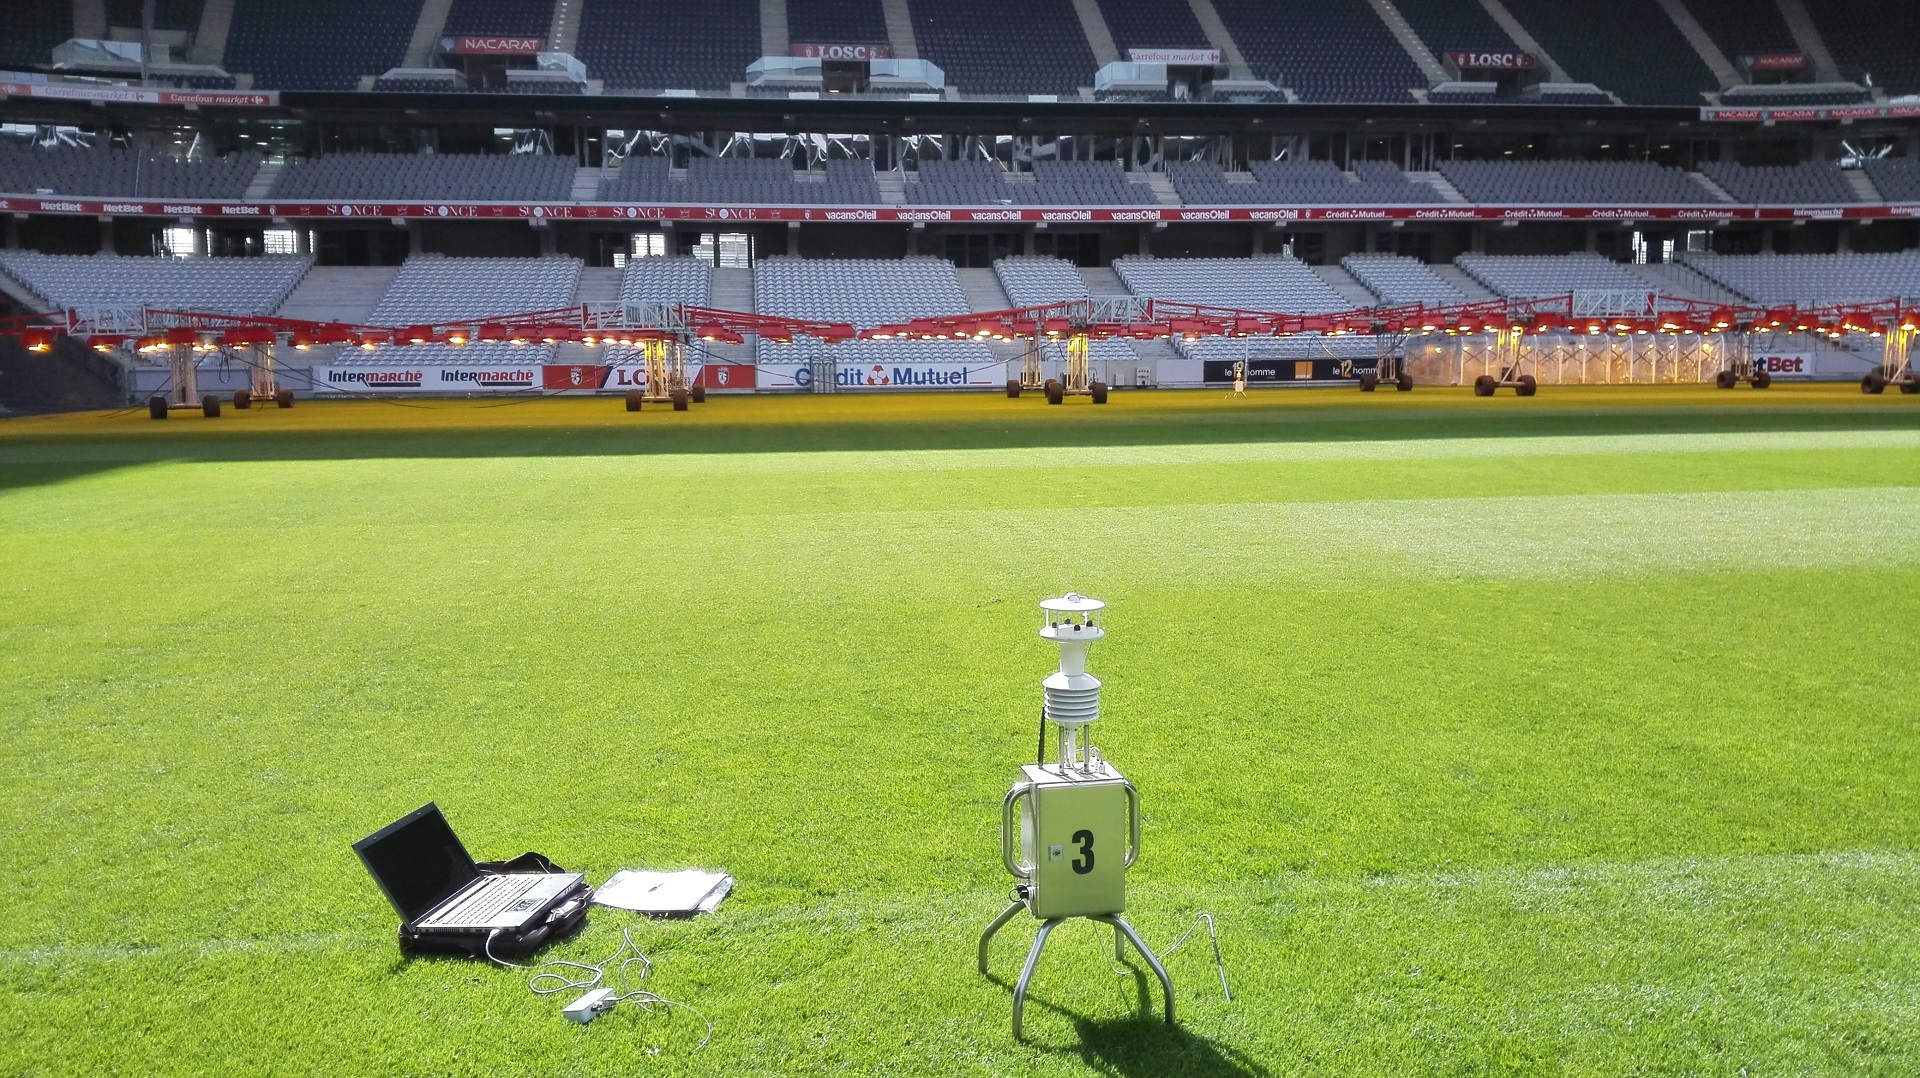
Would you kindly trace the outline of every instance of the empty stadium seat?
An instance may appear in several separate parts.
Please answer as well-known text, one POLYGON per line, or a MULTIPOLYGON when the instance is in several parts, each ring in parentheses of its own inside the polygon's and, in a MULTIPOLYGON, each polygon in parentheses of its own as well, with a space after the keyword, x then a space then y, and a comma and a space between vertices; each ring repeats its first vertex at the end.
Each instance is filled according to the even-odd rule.
POLYGON ((621 303, 628 305, 655 304, 708 306, 711 302, 711 264, 691 258, 671 257, 645 257, 629 261, 622 276, 620 294, 621 303))
POLYGON ((1115 261, 1114 269, 1135 296, 1235 309, 1296 314, 1316 314, 1351 310, 1355 305, 1316 275, 1310 267, 1291 257, 1272 256, 1250 259, 1225 258, 1165 259, 1131 257, 1115 261))
POLYGON ((1037 202, 1042 205, 1103 206, 1146 205, 1156 201, 1149 187, 1130 183, 1118 162, 1078 161, 1040 161, 1033 166, 1037 202))
POLYGON ((943 69, 947 83, 971 95, 1075 94, 1079 86, 1090 85, 1097 65, 1071 0, 968 0, 962 4, 925 1, 909 5, 920 55, 943 69))
POLYGON ((642 8, 620 0, 583 0, 575 55, 587 66, 589 76, 604 80, 608 86, 632 89, 724 90, 745 77, 746 68, 762 55, 759 0, 652 0, 642 8))
POLYGON ((5 19, 5 32, 0 34, 0 64, 27 71, 50 62, 53 48, 73 37, 73 0, 11 0, 5 19))
POLYGON ((571 159, 541 155, 436 155, 339 153, 312 159, 289 161, 272 185, 271 196, 278 199, 321 198, 368 200, 562 201, 569 198, 575 167, 571 159))
POLYGON ((1531 299, 1562 296, 1578 292, 1652 293, 1655 289, 1626 267, 1593 253, 1578 253, 1562 256, 1500 256, 1464 253, 1455 260, 1456 265, 1496 294, 1513 299, 1531 299))
POLYGON ((1890 201, 1903 202, 1920 202, 1920 159, 1908 157, 1904 158, 1885 158, 1866 162, 1864 168, 1869 180, 1885 199, 1890 201))
POLYGON ((1395 5, 1425 45, 1439 55, 1455 50, 1476 51, 1513 51, 1520 48, 1490 15, 1478 0, 1398 0, 1395 5))
POLYGON ((0 139, 0 191, 30 194, 45 191, 61 195, 212 199, 240 199, 262 163, 260 155, 249 153, 216 160, 188 162, 171 158, 142 155, 122 149, 42 148, 0 139))
POLYGON ((1755 3, 1751 0, 1685 0, 1686 6, 1714 43, 1736 64, 1743 55, 1799 53, 1801 50, 1777 5, 1770 3, 1755 3))
POLYGON ((1123 60, 1127 59, 1129 49, 1207 49, 1213 47, 1188 4, 1167 2, 1163 0, 1099 0, 1099 8, 1123 60))
POLYGON ((1366 0, 1216 0, 1215 7, 1256 75, 1291 89, 1308 102, 1410 102, 1412 87, 1426 87, 1428 81, 1366 0))
POLYGON ((1721 161, 1702 163, 1701 171, 1739 201, 1758 204, 1837 203, 1860 201, 1837 165, 1829 162, 1808 162, 1790 166, 1749 167, 1732 162, 1721 161))
POLYGON ((1083 279, 1074 265, 1064 260, 1050 257, 1011 257, 995 260, 993 268, 1014 307, 1030 307, 1053 303, 1088 299, 1090 294, 1083 279))
POLYGON ((788 37, 791 42, 826 44, 886 44, 889 40, 882 3, 878 0, 787 0, 788 37))
POLYGON ((568 257, 521 258, 447 258, 436 256, 415 256, 407 259, 366 320, 372 325, 398 327, 460 319, 476 319, 570 307, 577 289, 582 263, 568 257))
POLYGON ((452 0, 442 33, 453 35, 472 35, 546 37, 554 14, 554 0, 452 0))
POLYGON ((1804 306, 1872 302, 1889 299, 1920 300, 1920 251, 1892 253, 1811 255, 1724 255, 1708 253, 1684 253, 1678 257, 1687 266, 1749 300, 1766 305, 1798 304, 1804 306))
POLYGON ((1587 205, 1646 203, 1709 204, 1716 201, 1705 187, 1680 170, 1646 161, 1608 162, 1576 161, 1446 161, 1437 163, 1436 168, 1468 201, 1491 204, 1521 203, 1587 205))
POLYGON ((1914 45, 1920 38, 1920 7, 1909 0, 1811 0, 1805 6, 1840 67, 1842 76, 1851 79, 1870 79, 1872 84, 1894 95, 1920 93, 1920 52, 1914 45))
POLYGON ((1702 105, 1704 92, 1719 89, 1718 82, 1657 0, 1507 0, 1506 7, 1575 81, 1592 83, 1615 92, 1631 104, 1702 105))
POLYGON ((1421 304, 1432 307, 1465 303, 1468 298, 1453 285, 1417 259, 1389 254, 1353 254, 1341 259, 1341 265, 1386 306, 1421 304))
POLYGON ((0 253, 0 268, 58 308, 90 309, 122 307, 145 307, 242 315, 273 314, 311 266, 311 260, 303 257, 221 258, 170 258, 103 255, 72 256, 8 250, 0 253))
POLYGON ((363 76, 374 76, 402 63, 421 7, 421 0, 372 4, 349 0, 304 0, 291 4, 276 0, 235 0, 225 62, 229 71, 253 73, 257 88, 297 90, 353 90, 363 76))
POLYGON ((1254 182, 1234 182, 1209 162, 1185 162, 1169 165, 1168 172, 1181 200, 1192 205, 1411 205, 1439 203, 1445 200, 1434 187, 1408 179, 1396 166, 1385 162, 1359 162, 1351 177, 1329 162, 1257 162, 1252 165, 1254 182))
MULTIPOLYGON (((915 317, 971 313, 952 263, 942 259, 910 258, 899 260, 808 260, 779 256, 760 261, 755 268, 754 290, 755 308, 758 313, 848 322, 860 328, 904 322, 915 317)), ((985 365, 993 363, 991 349, 979 342, 868 341, 829 346, 808 342, 785 345, 762 339, 757 348, 761 362, 798 362, 809 356, 827 356, 842 364, 875 364, 938 361, 985 365)))

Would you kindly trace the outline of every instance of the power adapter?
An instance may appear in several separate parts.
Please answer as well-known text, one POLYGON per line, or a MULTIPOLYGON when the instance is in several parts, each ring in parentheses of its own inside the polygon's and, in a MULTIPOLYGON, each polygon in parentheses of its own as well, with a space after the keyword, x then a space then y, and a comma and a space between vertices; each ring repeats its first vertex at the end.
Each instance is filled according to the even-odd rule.
POLYGON ((591 1022, 600 1015, 613 1008, 617 1000, 614 990, 602 987, 587 991, 564 1008, 563 1014, 569 1021, 583 1025, 591 1022))

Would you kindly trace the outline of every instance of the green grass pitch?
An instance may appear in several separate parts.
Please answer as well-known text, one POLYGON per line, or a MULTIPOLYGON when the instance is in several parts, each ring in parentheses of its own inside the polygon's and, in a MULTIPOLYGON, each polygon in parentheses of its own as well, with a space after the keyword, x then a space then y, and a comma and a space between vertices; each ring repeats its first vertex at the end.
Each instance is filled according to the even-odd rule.
MULTIPOLYGON (((1546 388, 1533 400, 1419 392, 1116 393, 1109 407, 970 396, 715 399, 688 412, 623 413, 617 401, 332 403, 152 423, 141 413, 0 421, 0 1074, 49 1074, 1731 1075, 1920 1074, 1920 403, 1832 386, 1770 389, 1546 388), (1235 995, 1224 1000, 1203 940, 1171 956, 1182 1021, 1168 1032, 1097 925, 1056 932, 1027 1005, 1028 1044, 1011 1039, 1009 988, 974 973, 972 947, 1010 888, 998 861, 999 799, 1033 752, 1040 680, 1054 665, 1034 603, 1072 588, 1109 601, 1109 635, 1090 662, 1108 685, 1095 741, 1141 788, 1146 827, 1128 915, 1158 948, 1211 910, 1235 995), (661 924, 606 911, 546 957, 604 957, 627 924, 655 962, 649 986, 712 1019, 712 1040, 693 1016, 622 1010, 577 1028, 512 969, 398 957, 392 913, 350 852, 351 841, 432 798, 481 858, 539 850, 597 881, 621 867, 719 866, 740 882, 715 915, 661 924)), ((1023 918, 996 941, 994 968, 1010 982, 1034 928, 1023 918)))

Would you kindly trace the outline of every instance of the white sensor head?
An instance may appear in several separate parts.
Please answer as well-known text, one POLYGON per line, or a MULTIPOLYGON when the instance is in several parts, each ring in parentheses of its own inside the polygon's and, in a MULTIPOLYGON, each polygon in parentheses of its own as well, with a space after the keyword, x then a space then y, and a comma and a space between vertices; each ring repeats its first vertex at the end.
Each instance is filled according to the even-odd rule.
POLYGON ((1101 681, 1086 672, 1087 651, 1093 643, 1104 638, 1104 630, 1096 624, 1093 616, 1107 605, 1100 600, 1070 592, 1065 596, 1043 600, 1044 622, 1039 635, 1060 648, 1060 670, 1043 681, 1046 719, 1070 731, 1098 719, 1101 681))

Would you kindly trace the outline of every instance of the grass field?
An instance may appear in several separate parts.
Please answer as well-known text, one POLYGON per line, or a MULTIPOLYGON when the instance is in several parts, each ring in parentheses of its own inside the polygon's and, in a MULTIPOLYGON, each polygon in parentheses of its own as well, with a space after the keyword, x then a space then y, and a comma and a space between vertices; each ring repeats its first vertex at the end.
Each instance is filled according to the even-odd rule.
MULTIPOLYGON (((609 401, 339 403, 151 423, 142 413, 0 421, 0 1038, 0 1073, 673 1074, 1913 1074, 1920 1071, 1920 403, 1839 386, 1768 390, 1551 388, 1536 398, 1301 392, 1116 394, 1108 408, 973 396, 716 399, 689 412, 626 414, 609 401), (1224 1000, 1203 942, 1170 958, 1183 1021, 1168 1032, 1095 925, 1056 932, 1027 1008, 1028 1045, 1010 1038, 1008 988, 973 972, 973 941, 1007 899, 996 839, 1000 798, 1032 751, 1040 680, 1053 666, 1034 602, 1071 588, 1108 600, 1110 638, 1091 657, 1108 688, 1096 742, 1142 789, 1145 850, 1131 877, 1131 919, 1160 948, 1210 910, 1236 995, 1224 1000), (603 958, 627 925, 656 962, 649 986, 713 1021, 631 1010, 576 1028, 515 969, 397 956, 392 913, 350 852, 351 841, 432 798, 482 858, 536 849, 598 881, 620 867, 722 866, 740 883, 715 915, 661 924, 606 911, 550 957, 603 958)), ((1022 919, 996 942, 995 967, 1009 981, 1033 931, 1022 919)))

